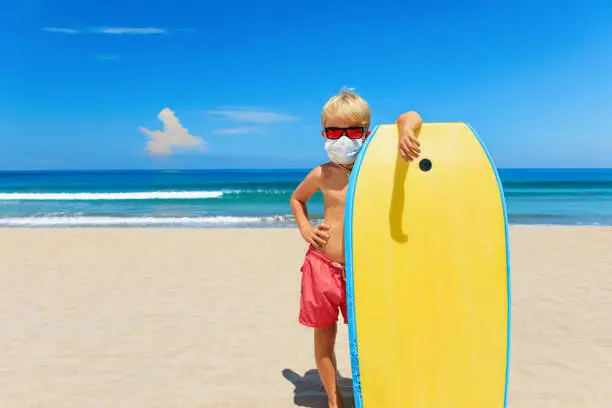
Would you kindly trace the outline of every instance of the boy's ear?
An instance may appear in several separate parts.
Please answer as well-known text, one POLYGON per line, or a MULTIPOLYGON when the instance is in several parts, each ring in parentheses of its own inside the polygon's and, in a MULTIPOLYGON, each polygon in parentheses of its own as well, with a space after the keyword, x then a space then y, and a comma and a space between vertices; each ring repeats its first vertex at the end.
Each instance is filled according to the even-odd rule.
POLYGON ((367 139, 371 133, 371 131, 372 130, 368 129, 365 134, 365 138, 363 139, 367 139))

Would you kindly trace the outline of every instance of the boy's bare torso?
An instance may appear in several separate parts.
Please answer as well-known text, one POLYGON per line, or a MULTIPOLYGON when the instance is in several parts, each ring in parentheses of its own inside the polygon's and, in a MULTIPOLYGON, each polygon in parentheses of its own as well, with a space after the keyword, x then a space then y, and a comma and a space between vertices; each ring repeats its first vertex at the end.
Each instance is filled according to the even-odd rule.
POLYGON ((344 262, 344 221, 346 197, 350 170, 339 165, 330 163, 322 165, 321 183, 320 188, 324 198, 324 223, 329 226, 329 239, 326 245, 322 250, 327 255, 338 262, 344 262))

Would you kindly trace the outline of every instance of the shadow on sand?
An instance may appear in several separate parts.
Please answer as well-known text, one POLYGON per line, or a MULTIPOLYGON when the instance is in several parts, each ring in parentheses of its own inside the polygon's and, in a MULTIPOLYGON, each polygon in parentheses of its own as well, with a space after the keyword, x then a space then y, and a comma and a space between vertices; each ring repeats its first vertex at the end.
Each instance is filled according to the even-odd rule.
MULTIPOLYGON (((281 372, 285 378, 294 385, 294 402, 297 406, 313 408, 328 408, 327 395, 321 381, 316 369, 312 369, 308 371, 302 376, 290 369, 285 369, 281 372)), ((339 375, 338 381, 345 408, 354 408, 353 391, 351 378, 344 378, 339 375)))

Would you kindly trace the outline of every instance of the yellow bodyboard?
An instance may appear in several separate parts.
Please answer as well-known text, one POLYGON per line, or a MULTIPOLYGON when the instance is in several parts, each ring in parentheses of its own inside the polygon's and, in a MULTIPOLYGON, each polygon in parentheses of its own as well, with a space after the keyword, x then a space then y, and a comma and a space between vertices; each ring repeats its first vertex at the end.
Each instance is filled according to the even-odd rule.
POLYGON ((398 153, 398 131, 396 125, 380 125, 364 144, 353 170, 349 184, 345 227, 350 346, 356 408, 502 408, 506 406, 510 319, 508 227, 502 187, 496 170, 485 148, 470 127, 463 123, 424 123, 418 137, 423 152, 414 162, 405 162, 398 153))

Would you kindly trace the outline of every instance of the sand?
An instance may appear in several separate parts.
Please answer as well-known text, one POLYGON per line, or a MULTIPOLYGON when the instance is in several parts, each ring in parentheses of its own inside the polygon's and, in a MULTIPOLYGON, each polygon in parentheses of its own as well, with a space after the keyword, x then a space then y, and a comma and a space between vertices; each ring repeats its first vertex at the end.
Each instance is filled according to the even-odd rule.
MULTIPOLYGON (((297 324, 300 265, 306 247, 294 229, 4 229, 0 231, 0 407, 5 408, 121 407, 199 408, 325 406, 326 398, 314 369, 312 331, 297 324)), ((511 230, 513 309, 509 408, 612 407, 612 228, 513 226, 511 230)), ((343 392, 350 407, 351 390, 347 327, 341 325, 337 347, 343 392)))

